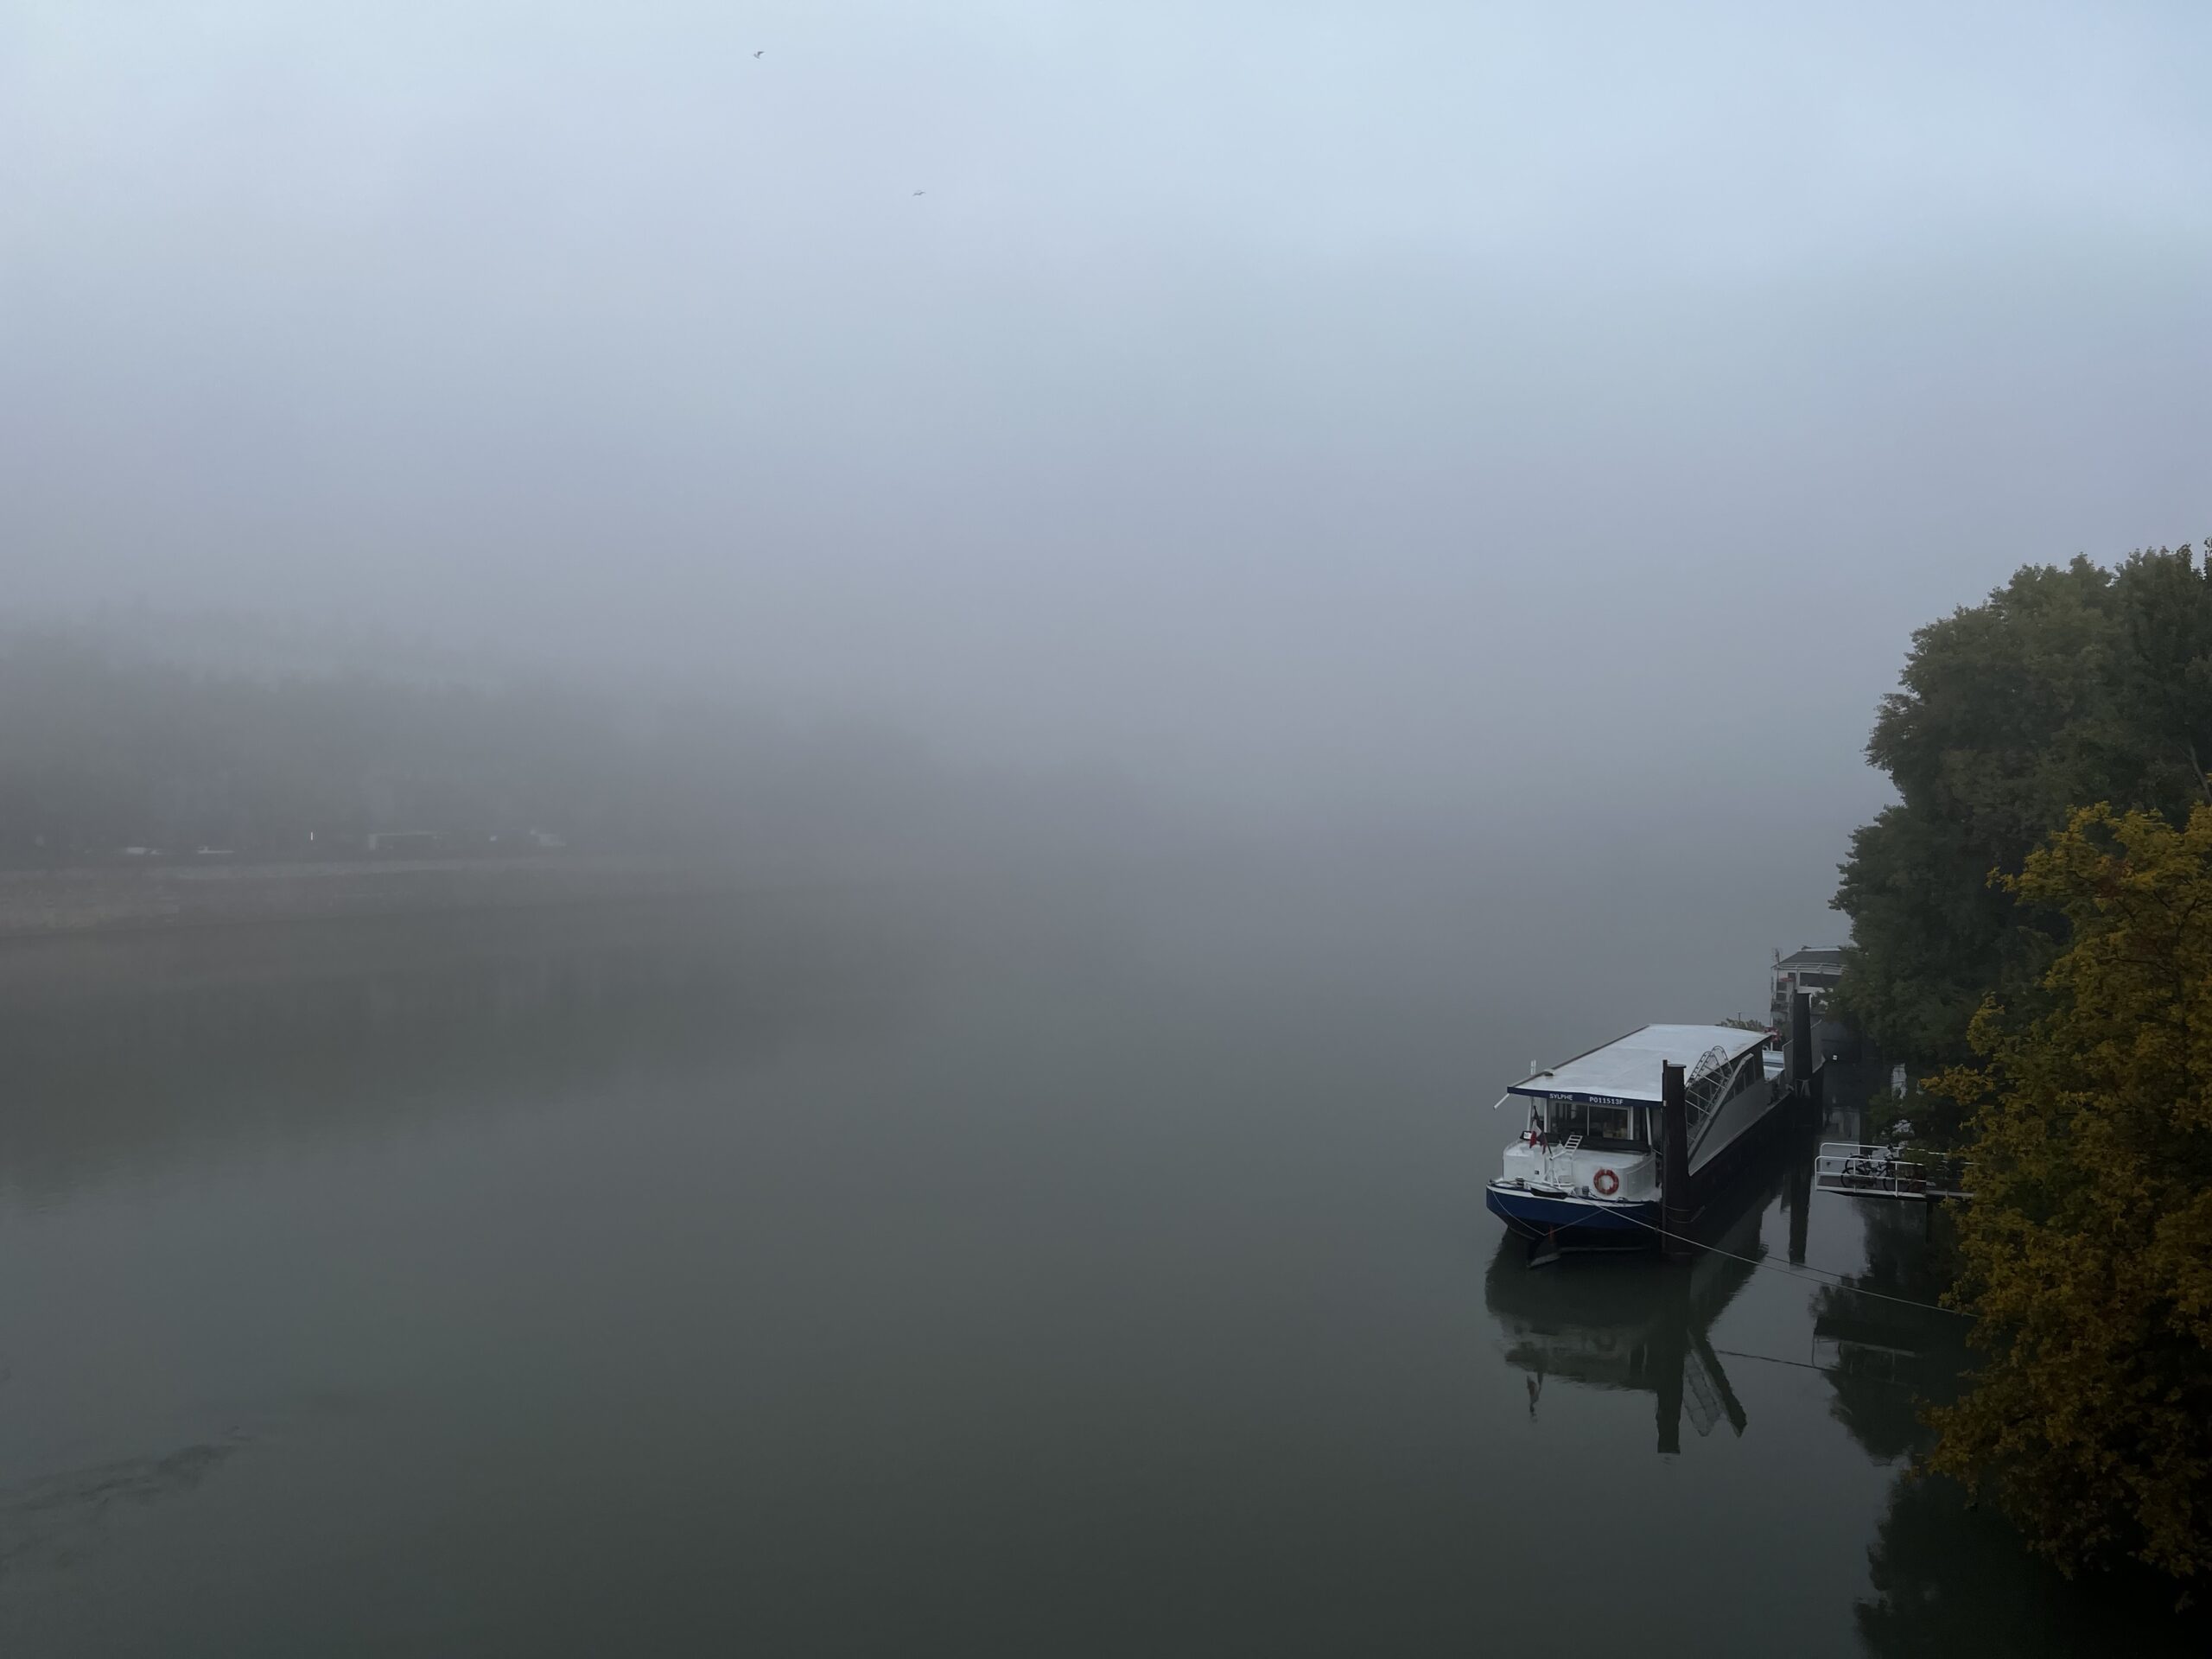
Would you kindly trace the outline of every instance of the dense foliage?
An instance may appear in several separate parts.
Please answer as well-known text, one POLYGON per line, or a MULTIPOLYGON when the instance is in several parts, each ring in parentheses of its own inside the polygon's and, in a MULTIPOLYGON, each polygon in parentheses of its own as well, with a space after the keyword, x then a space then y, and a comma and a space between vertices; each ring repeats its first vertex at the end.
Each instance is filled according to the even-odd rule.
POLYGON ((2212 761, 2212 550, 2202 568, 2186 547, 2137 553, 2110 571, 2081 557, 2065 568, 2025 567, 1983 605, 1963 609, 1917 632, 1897 691, 1885 701, 1867 750, 1894 781, 1901 800, 1855 834, 1835 903, 1851 917, 1853 938, 1837 1001, 1890 1057, 1921 1069, 1967 1058, 1967 1027, 1986 993, 2032 987, 2064 929, 2058 917, 2025 915, 1987 880, 1993 870, 2017 874, 2030 849, 2065 823, 2073 809, 2093 801, 2152 810, 2177 822, 2195 801, 2212 800, 2204 770, 2212 761))
POLYGON ((2212 807, 2198 805, 2178 830, 2158 814, 2089 807, 1998 884, 2005 894, 2063 918, 2068 939, 2023 1006, 1988 1000, 1972 1022, 1978 1061, 1930 1081, 1969 1111, 1974 1201, 1961 1218, 1962 1301, 1978 1314, 1975 1339, 1992 1357, 1961 1402, 1937 1412, 1936 1467, 1991 1491, 2037 1548, 2069 1569, 2125 1554, 2192 1582, 2212 1572, 2212 807))

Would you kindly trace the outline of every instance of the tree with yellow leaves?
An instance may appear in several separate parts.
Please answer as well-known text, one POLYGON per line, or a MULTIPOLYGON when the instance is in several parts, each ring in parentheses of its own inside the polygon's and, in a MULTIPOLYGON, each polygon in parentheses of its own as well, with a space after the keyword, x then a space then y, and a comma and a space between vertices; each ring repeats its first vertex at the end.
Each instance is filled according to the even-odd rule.
POLYGON ((2182 828, 2155 814, 2088 807, 2026 859, 2020 874, 1997 880, 2031 912, 2067 917, 2070 936, 2034 995, 2009 1009, 1986 1001, 1971 1028, 1979 1062, 1930 1081, 1967 1109, 1974 1199, 1960 1223, 1965 1272, 1955 1297, 1976 1315, 1975 1344, 1989 1357, 1961 1402, 1937 1412, 1935 1466, 1993 1497, 2040 1551, 2069 1571, 2127 1555, 2193 1585, 2212 1574, 2212 806, 2197 806, 2182 828))

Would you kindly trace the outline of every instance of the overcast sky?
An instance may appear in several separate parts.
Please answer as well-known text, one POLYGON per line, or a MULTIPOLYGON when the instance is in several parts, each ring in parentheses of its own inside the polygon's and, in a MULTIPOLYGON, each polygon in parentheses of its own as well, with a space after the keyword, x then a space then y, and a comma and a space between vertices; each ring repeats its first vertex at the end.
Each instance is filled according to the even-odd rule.
POLYGON ((113 601, 336 612, 815 707, 886 713, 967 753, 1111 766, 1182 791, 1276 810, 1561 810, 1562 793, 1756 806, 1759 756, 1832 842, 1880 796, 1857 753, 1914 626, 1982 594, 2018 563, 2199 537, 2212 524, 2212 7, 2175 5, 1005 3, 113 3, 0 0, 0 554, 16 610, 113 601))

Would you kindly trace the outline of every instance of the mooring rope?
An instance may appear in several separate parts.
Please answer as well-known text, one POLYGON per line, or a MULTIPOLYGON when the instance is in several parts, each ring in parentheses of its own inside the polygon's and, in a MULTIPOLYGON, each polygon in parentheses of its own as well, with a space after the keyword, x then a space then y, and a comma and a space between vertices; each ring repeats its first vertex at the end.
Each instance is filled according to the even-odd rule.
POLYGON ((1842 1274, 1815 1268, 1799 1268, 1767 1259, 1745 1256, 1674 1233, 1631 1216, 1624 1217, 1664 1237, 1759 1268, 1782 1273, 1786 1276, 1887 1301, 1961 1318, 1971 1319, 1976 1316, 1967 1311, 1867 1288, 1848 1281, 1842 1274))
MULTIPOLYGON (((1960 1318, 1971 1319, 1977 1317, 1968 1311, 1873 1290, 1847 1281, 1841 1274, 1831 1274, 1828 1270, 1814 1268, 1800 1269, 1766 1259, 1748 1257, 1673 1232, 1607 1205, 1608 1213, 1667 1238, 1751 1266, 1829 1287, 1842 1289, 1866 1296, 1960 1318)), ((1594 1210, 1599 1206, 1578 1198, 1567 1202, 1583 1203, 1594 1210)))

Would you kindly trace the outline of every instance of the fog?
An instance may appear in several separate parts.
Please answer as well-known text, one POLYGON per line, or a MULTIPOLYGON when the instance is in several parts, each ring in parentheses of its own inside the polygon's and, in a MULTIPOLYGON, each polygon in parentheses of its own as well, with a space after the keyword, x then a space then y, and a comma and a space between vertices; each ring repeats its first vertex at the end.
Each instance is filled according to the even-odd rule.
POLYGON ((12 614, 68 618, 109 607, 317 620, 474 660, 896 730, 950 765, 1102 780, 1215 841, 1308 849, 1365 872, 1363 918, 1437 918, 1420 896, 1458 867, 1474 892, 1449 923, 1643 959, 1623 1002, 1673 982, 1650 963, 1688 930, 1698 988, 1748 1003, 1765 949, 1836 936, 1826 903, 1848 830, 1885 798, 1859 751, 1915 626, 1980 596, 2018 564, 2189 539, 2212 527, 2212 119, 2202 92, 2212 21, 2199 7, 1025 5, 15 4, 0 8, 0 533, 12 614))
POLYGON ((1512 1653, 1608 1641, 1606 1593, 1656 1652, 1835 1655, 2212 1651, 2143 1577, 2058 1571, 1919 1465, 1963 1358, 1956 1205, 1860 1204, 1912 1195, 1885 1057, 1822 1027, 1818 1076, 1777 1093, 1690 1029, 1700 1127, 1649 1153, 1650 1114, 1560 1105, 1529 1148, 1512 1082, 1643 1026, 1771 1014, 1770 950, 1841 942, 1835 867, 1891 792, 1863 749, 1917 629, 2037 563, 2198 541, 2212 530, 2212 8, 2196 0, 2024 4, 957 0, 0 0, 0 1655, 1512 1653), (1609 1522, 1637 1539, 1577 1583, 1558 1543, 1609 1522), (1869 1148, 1816 1184, 1823 1141, 1869 1148))

